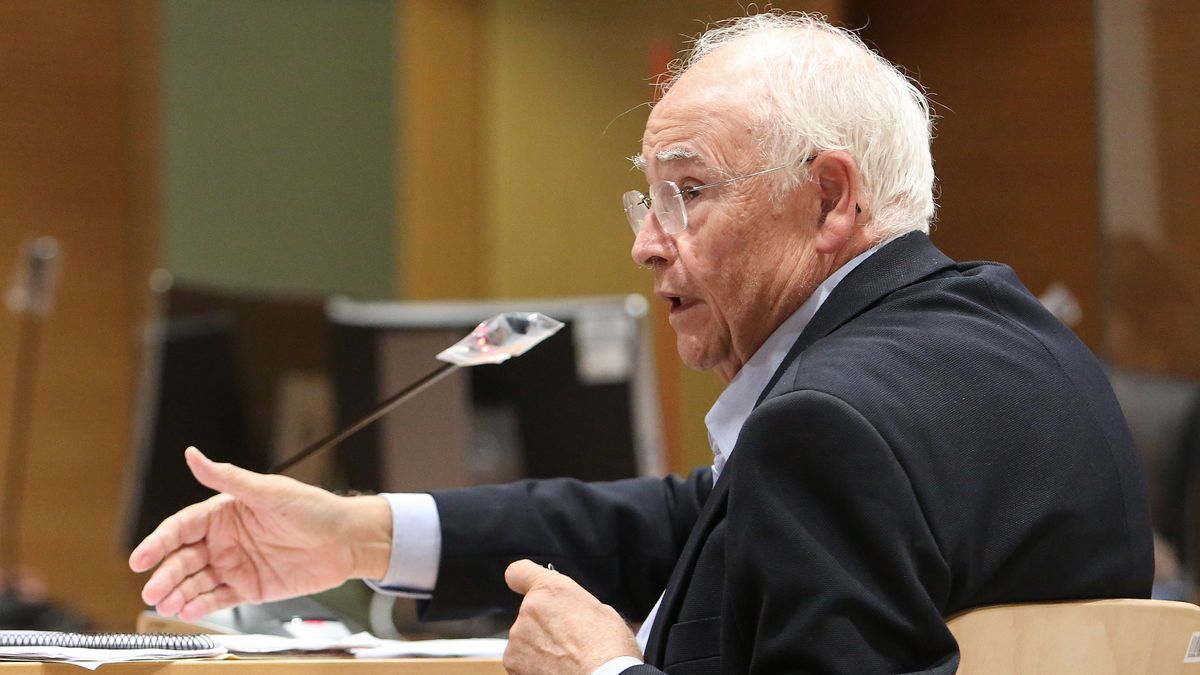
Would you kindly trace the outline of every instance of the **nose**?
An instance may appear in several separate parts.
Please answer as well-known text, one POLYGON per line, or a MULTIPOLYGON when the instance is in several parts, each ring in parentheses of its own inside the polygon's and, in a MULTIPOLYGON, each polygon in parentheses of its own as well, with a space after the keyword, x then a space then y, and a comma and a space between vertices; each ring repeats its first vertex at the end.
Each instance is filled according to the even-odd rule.
POLYGON ((667 263, 673 256, 673 243, 668 235, 659 226, 652 211, 646 214, 636 235, 631 251, 631 256, 636 264, 646 267, 653 267, 667 263))

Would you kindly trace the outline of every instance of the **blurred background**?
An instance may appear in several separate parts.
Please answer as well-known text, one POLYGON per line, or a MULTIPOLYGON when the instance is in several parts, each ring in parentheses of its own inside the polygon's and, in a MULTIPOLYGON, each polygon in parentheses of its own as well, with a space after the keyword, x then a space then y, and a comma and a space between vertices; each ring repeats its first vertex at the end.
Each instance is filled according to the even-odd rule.
MULTIPOLYGON (((54 310, 43 319, 37 370, 28 393, 15 390, 21 314, 0 313, 0 425, 11 426, 17 399, 31 401, 20 558, 57 598, 109 629, 129 629, 141 606, 122 540, 122 497, 133 452, 145 322, 160 310, 147 280, 158 267, 197 286, 234 294, 389 301, 651 294, 651 278, 629 260, 630 232, 617 206, 620 194, 645 183, 624 158, 638 151, 654 78, 706 21, 745 13, 738 1, 610 0, 10 0, 0 4, 0 284, 20 281, 22 244, 41 234, 57 238, 62 257, 54 310)), ((1166 561, 1177 560, 1180 597, 1191 597, 1197 542, 1200 433, 1200 128, 1194 117, 1200 98, 1200 5, 1192 0, 1086 0, 949 3, 932 0, 824 0, 773 3, 779 9, 817 11, 850 28, 927 87, 940 120, 933 150, 940 187, 934 241, 953 257, 1007 262, 1107 364, 1146 461, 1166 561)), ((652 303, 648 317, 662 467, 681 472, 711 461, 702 416, 721 389, 716 377, 680 368, 661 309, 652 303)))

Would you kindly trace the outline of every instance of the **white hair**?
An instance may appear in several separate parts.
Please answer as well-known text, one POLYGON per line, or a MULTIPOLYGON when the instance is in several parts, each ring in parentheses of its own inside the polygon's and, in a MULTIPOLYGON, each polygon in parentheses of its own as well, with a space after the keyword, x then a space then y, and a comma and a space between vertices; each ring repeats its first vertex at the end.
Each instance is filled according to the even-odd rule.
POLYGON ((933 191, 935 179, 930 151, 933 123, 923 90, 888 61, 869 49, 855 33, 829 25, 820 15, 770 12, 717 22, 696 38, 690 51, 672 64, 663 88, 668 90, 680 77, 703 58, 724 47, 737 45, 734 64, 752 71, 741 79, 751 87, 746 99, 760 131, 763 159, 773 165, 796 166, 798 170, 783 173, 776 186, 781 193, 808 177, 804 160, 824 150, 844 150, 854 158, 861 173, 866 197, 859 206, 871 216, 868 232, 881 241, 913 230, 927 232, 935 211, 933 191))

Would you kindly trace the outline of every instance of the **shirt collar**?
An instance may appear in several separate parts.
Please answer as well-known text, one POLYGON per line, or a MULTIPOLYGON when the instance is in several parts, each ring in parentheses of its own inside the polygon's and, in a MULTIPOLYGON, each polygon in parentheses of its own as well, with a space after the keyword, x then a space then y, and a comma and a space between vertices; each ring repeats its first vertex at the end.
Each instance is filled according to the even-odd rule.
POLYGON ((715 482, 736 445, 741 428, 753 409, 758 397, 808 323, 841 280, 884 244, 880 243, 847 262, 821 283, 796 311, 781 323, 744 365, 721 394, 705 418, 711 448, 714 456, 713 477, 715 482))

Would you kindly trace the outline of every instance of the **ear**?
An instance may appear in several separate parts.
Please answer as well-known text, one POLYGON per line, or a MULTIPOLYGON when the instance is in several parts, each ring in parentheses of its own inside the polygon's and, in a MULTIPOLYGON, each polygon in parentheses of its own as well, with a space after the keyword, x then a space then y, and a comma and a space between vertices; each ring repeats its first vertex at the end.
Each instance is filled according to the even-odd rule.
POLYGON ((819 188, 820 208, 817 234, 814 242, 817 252, 825 254, 837 252, 861 230, 859 198, 861 176, 856 163, 848 153, 837 150, 822 153, 813 161, 810 171, 819 188))

